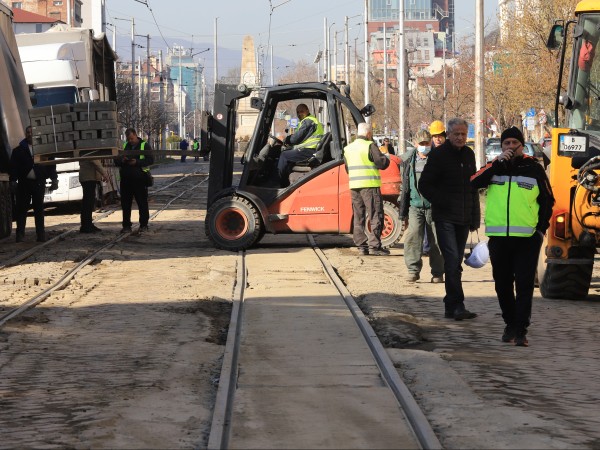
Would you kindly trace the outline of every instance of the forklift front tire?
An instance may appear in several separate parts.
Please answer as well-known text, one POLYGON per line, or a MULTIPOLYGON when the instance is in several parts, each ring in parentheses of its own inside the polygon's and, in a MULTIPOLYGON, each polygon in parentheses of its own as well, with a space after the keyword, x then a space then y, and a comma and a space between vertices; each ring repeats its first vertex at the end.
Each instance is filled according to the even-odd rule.
POLYGON ((219 199, 208 209, 205 224, 205 231, 208 238, 214 243, 217 248, 232 251, 246 250, 258 242, 262 234, 262 222, 259 214, 255 206, 245 198, 234 196, 219 199))

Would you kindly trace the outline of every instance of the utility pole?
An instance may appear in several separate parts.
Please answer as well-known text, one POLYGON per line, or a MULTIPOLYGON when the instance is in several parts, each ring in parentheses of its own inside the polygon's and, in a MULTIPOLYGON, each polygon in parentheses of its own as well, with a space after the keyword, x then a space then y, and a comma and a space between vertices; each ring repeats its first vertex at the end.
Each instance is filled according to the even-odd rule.
POLYGON ((67 24, 70 28, 72 25, 72 6, 71 2, 74 0, 67 0, 67 24))
POLYGON ((324 43, 323 64, 323 81, 327 81, 327 60, 328 56, 327 51, 328 51, 327 36, 327 19, 328 18, 324 17, 324 43))
POLYGON ((447 78, 446 61, 447 41, 448 31, 448 27, 446 29, 445 35, 443 43, 443 121, 445 125, 447 122, 447 109, 446 105, 447 93, 447 78))
POLYGON ((387 62, 387 32, 385 23, 384 22, 383 31, 383 65, 384 87, 384 134, 387 138, 388 134, 388 85, 387 62))
POLYGON ((345 44, 344 53, 345 75, 345 82, 348 86, 349 82, 349 46, 348 25, 348 21, 349 17, 345 15, 344 20, 344 34, 345 44))
POLYGON ((476 11, 475 64, 475 151, 477 167, 482 167, 485 163, 485 149, 483 144, 484 136, 484 120, 485 116, 484 103, 484 51, 483 47, 484 39, 484 30, 483 26, 484 20, 484 11, 483 0, 476 0, 476 11))
MULTIPOLYGON (((164 83, 163 76, 163 61, 162 50, 159 50, 159 71, 160 79, 159 94, 160 108, 161 116, 164 115, 165 105, 164 87, 163 84, 164 83)), ((161 148, 166 148, 167 137, 166 132, 166 127, 162 127, 161 142, 161 148)))
POLYGON ((143 91, 142 80, 142 71, 141 56, 139 56, 138 59, 138 117, 140 118, 140 122, 141 122, 142 112, 142 104, 143 94, 142 89, 143 91))
POLYGON ((271 85, 273 86, 275 85, 274 81, 274 77, 273 58, 273 47, 271 44, 270 49, 270 71, 271 85))
POLYGON ((333 75, 333 81, 337 84, 338 81, 337 76, 337 62, 338 64, 337 57, 338 44, 337 41, 337 35, 338 33, 334 31, 334 47, 333 54, 334 52, 333 75))
MULTIPOLYGON (((368 0, 365 0, 364 5, 364 36, 365 40, 364 47, 364 97, 365 97, 364 101, 365 105, 370 102, 369 87, 369 44, 368 35, 368 0)), ((371 122, 371 116, 364 118, 369 125, 371 122)), ((402 3, 402 1, 399 2, 402 3)))
POLYGON ((181 52, 182 48, 180 45, 178 49, 179 61, 179 95, 178 102, 179 128, 178 132, 180 137, 184 137, 182 133, 183 127, 182 104, 182 75, 181 56, 181 52))
POLYGON ((135 122, 134 118, 135 104, 135 75, 134 71, 135 63, 135 30, 134 19, 132 16, 131 21, 131 54, 132 52, 131 59, 131 117, 132 127, 135 122))
POLYGON ((399 149, 399 154, 403 154, 406 150, 405 124, 406 112, 406 97, 407 85, 406 87, 407 78, 405 45, 404 22, 404 1, 399 1, 399 28, 398 57, 398 71, 399 105, 399 119, 398 121, 399 127, 398 131, 399 141, 398 145, 399 149))
MULTIPOLYGON (((146 86, 147 90, 147 109, 148 113, 150 113, 151 107, 151 81, 150 76, 151 78, 150 63, 150 36, 148 33, 147 38, 147 74, 146 72, 147 78, 147 82, 146 86)), ((148 139, 150 139, 149 136, 148 139)))

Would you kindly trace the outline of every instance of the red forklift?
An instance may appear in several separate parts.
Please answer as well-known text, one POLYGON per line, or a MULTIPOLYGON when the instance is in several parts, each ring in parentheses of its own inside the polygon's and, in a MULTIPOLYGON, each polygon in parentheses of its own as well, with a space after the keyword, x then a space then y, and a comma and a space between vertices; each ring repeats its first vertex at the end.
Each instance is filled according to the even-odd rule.
MULTIPOLYGON (((252 94, 253 90, 244 85, 217 84, 215 88, 214 109, 203 128, 203 145, 210 153, 210 170, 205 233, 217 248, 233 251, 245 250, 258 243, 265 233, 280 234, 302 233, 323 234, 350 234, 353 227, 351 199, 348 178, 343 159, 343 149, 351 140, 351 134, 364 119, 376 110, 369 104, 360 109, 351 101, 349 85, 339 87, 330 82, 309 82, 257 88, 250 100, 251 108, 258 110, 258 120, 241 160, 243 168, 239 185, 233 185, 235 138, 238 101, 252 94), (272 134, 279 116, 299 103, 307 104, 313 115, 321 118, 325 131, 312 157, 291 167, 290 186, 281 187, 277 175, 277 163, 283 143, 272 134)), ((387 170, 381 171, 384 205, 384 220, 382 243, 383 247, 390 247, 401 239, 403 231, 397 201, 401 184, 399 158, 390 154, 391 162, 387 170)))

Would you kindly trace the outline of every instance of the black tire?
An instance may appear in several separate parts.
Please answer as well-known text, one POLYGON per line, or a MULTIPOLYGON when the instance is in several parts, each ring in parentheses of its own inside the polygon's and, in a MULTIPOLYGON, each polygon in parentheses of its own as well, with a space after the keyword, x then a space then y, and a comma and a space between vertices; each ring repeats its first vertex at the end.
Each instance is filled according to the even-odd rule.
POLYGON ((218 199, 208 210, 205 221, 205 232, 207 236, 214 244, 218 248, 231 251, 236 251, 245 250, 255 245, 263 234, 263 227, 261 219, 257 209, 249 200, 236 196, 218 199))
POLYGON ((554 299, 583 300, 587 297, 591 282, 593 267, 593 260, 588 264, 557 264, 551 263, 547 264, 543 275, 538 271, 539 278, 541 279, 540 286, 541 295, 545 298, 554 299))
POLYGON ((404 232, 404 224, 399 217, 399 208, 391 202, 385 201, 383 202, 384 212, 384 221, 382 229, 382 235, 381 237, 382 247, 387 248, 392 246, 401 240, 404 232))
POLYGON ((4 238, 10 236, 12 227, 12 198, 10 189, 10 185, 8 181, 0 181, 0 238, 4 238))

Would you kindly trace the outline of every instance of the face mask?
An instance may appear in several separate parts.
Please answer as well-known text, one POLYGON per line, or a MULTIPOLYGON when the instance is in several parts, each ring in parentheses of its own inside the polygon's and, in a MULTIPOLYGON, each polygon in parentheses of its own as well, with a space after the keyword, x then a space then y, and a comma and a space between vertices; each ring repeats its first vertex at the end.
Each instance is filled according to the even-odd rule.
POLYGON ((417 148, 418 152, 423 154, 425 155, 429 153, 431 149, 431 146, 427 146, 419 145, 417 148))

